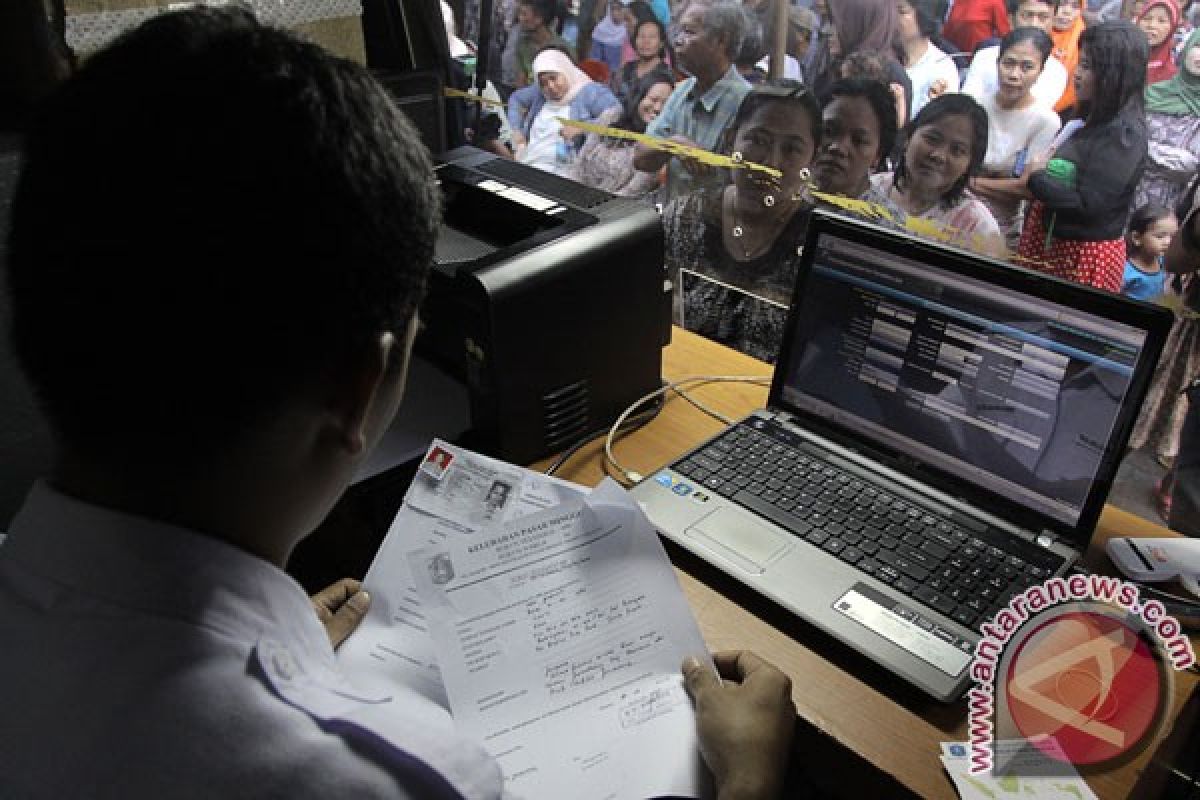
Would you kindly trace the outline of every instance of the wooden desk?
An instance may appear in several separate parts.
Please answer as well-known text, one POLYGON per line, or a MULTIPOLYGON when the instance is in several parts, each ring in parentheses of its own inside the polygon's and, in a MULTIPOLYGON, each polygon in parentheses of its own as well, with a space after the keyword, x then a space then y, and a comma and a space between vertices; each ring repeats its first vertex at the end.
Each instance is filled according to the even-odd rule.
MULTIPOLYGON (((794 683, 793 697, 802 718, 921 797, 952 798, 957 796, 938 759, 939 742, 967 740, 965 702, 949 705, 939 704, 846 647, 774 605, 682 549, 672 546, 669 552, 710 649, 752 649, 789 673, 794 683)), ((618 443, 613 450, 623 465, 647 475, 716 432, 722 425, 676 397, 651 424, 618 443)), ((664 379, 675 379, 698 374, 771 375, 770 366, 676 328, 672 344, 664 353, 664 379)), ((1172 535, 1165 529, 1110 506, 1101 517, 1097 536, 1085 559, 1090 568, 1107 571, 1110 567, 1102 545, 1112 535, 1172 535)), ((735 418, 765 405, 767 388, 748 384, 715 384, 692 391, 695 396, 714 409, 735 418)), ((1086 776, 1091 788, 1102 798, 1126 798, 1152 755, 1153 747, 1122 766, 1086 776)), ((603 478, 602 441, 578 453, 558 474, 562 477, 592 486, 603 478)), ((1176 673, 1172 721, 1198 682, 1195 673, 1176 673)))

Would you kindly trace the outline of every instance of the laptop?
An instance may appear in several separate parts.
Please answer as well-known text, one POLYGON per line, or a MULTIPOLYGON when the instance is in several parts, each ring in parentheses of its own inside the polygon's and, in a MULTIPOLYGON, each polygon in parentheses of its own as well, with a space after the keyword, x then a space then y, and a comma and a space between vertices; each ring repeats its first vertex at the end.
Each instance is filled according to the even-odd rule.
POLYGON ((1169 328, 1169 311, 855 220, 816 213, 808 231, 767 407, 748 416, 632 489, 660 533, 945 703, 964 693, 979 629, 1012 595, 1071 568, 1090 541, 1169 328))

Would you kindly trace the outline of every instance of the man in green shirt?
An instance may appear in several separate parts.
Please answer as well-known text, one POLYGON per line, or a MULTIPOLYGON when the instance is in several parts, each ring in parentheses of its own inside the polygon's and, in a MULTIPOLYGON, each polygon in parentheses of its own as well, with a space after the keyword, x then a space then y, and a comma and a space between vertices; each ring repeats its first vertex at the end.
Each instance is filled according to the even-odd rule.
POLYGON ((558 0, 519 0, 517 7, 518 36, 516 50, 517 71, 516 82, 517 89, 535 82, 537 77, 532 74, 532 60, 538 52, 549 45, 562 50, 574 59, 575 55, 572 45, 555 32, 554 27, 561 18, 561 7, 558 0))

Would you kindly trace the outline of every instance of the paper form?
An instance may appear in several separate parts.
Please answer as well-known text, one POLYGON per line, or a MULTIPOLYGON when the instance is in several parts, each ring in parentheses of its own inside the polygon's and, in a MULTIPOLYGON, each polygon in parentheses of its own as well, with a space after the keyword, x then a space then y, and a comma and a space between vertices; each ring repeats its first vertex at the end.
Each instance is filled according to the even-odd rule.
POLYGON ((359 627, 339 648, 336 655, 343 670, 358 686, 384 693, 399 685, 408 686, 448 709, 449 705, 406 556, 415 548, 443 543, 448 537, 470 537, 487 514, 518 518, 587 494, 584 487, 507 464, 435 440, 362 584, 371 595, 371 606, 359 627), (509 486, 502 509, 488 509, 490 487, 499 482, 509 486), (413 505, 435 512, 429 514, 413 505))
POLYGON ((460 731, 481 741, 502 766, 509 792, 528 798, 640 798, 665 795, 700 796, 707 794, 706 773, 698 751, 693 708, 682 686, 680 665, 687 654, 705 658, 706 647, 653 527, 627 494, 609 479, 589 495, 481 532, 475 537, 451 536, 408 555, 451 709, 460 731))

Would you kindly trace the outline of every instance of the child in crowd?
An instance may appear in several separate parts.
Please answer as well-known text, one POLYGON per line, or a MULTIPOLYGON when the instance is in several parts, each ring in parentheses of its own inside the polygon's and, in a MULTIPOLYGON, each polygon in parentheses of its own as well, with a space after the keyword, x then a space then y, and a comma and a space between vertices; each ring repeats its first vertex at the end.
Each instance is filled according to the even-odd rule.
POLYGON ((1153 302, 1163 295, 1165 288, 1164 258, 1171 240, 1178 229, 1178 222, 1173 212, 1164 206, 1148 204, 1138 208, 1131 217, 1126 236, 1127 255, 1121 291, 1124 295, 1140 300, 1153 302))

